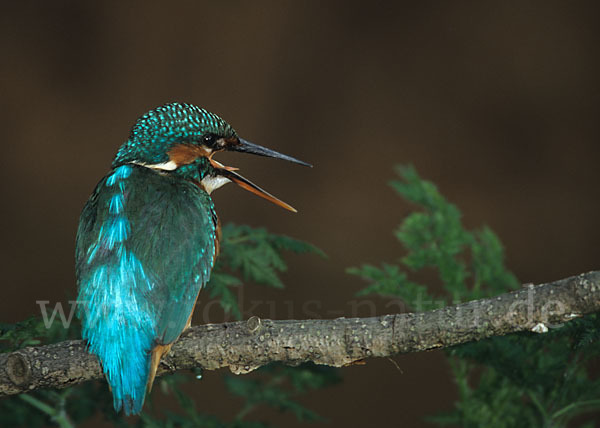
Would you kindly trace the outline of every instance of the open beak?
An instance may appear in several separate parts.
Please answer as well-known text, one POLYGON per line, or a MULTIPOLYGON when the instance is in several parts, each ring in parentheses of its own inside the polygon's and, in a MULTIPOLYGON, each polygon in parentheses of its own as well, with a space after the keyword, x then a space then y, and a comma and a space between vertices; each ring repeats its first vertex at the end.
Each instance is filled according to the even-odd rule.
MULTIPOLYGON (((237 168, 226 166, 213 159, 211 154, 209 158, 211 164, 218 172, 223 177, 228 179, 244 189, 253 193, 285 209, 294 212, 298 211, 288 204, 279 199, 242 176, 236 172, 237 168)), ((312 167, 312 165, 292 157, 253 143, 240 138, 230 142, 224 149, 230 151, 235 151, 286 160, 295 163, 305 166, 312 167)))

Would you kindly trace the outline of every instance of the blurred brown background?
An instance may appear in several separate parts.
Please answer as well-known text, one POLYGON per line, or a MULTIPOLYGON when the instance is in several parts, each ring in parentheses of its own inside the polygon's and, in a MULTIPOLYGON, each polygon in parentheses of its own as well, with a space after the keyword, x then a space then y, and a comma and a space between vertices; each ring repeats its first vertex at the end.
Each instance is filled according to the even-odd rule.
MULTIPOLYGON (((106 173, 114 153, 139 115, 161 103, 178 100, 200 105, 224 117, 243 137, 315 164, 312 170, 261 158, 222 154, 219 160, 241 167, 245 175, 296 207, 300 214, 292 215, 230 185, 214 196, 221 220, 261 226, 315 243, 330 256, 327 260, 306 256, 291 257, 284 291, 247 285, 243 307, 260 316, 290 317, 371 315, 369 303, 355 310, 355 293, 365 284, 343 272, 347 266, 397 260, 401 249, 390 232, 411 209, 386 186, 397 163, 412 163, 462 209, 467 227, 491 226, 507 247, 507 262, 522 282, 545 282, 598 268, 600 194, 598 189, 599 31, 596 2, 410 2, 229 1, 225 2, 116 3, 4 2, 0 8, 0 125, 2 145, 2 321, 13 322, 39 312, 36 300, 63 301, 75 295, 73 260, 75 231, 80 210, 97 181, 106 173)), ((397 356, 400 372, 388 360, 372 360, 365 366, 343 369, 344 384, 314 394, 304 402, 338 426, 425 426, 423 415, 451 408, 455 394, 442 353, 397 356)), ((207 373, 193 390, 200 408, 225 417, 233 401, 226 395, 218 373, 207 373)), ((297 426, 290 416, 265 414, 277 426, 297 426)), ((375 302, 378 314, 386 312, 384 300, 375 302)))

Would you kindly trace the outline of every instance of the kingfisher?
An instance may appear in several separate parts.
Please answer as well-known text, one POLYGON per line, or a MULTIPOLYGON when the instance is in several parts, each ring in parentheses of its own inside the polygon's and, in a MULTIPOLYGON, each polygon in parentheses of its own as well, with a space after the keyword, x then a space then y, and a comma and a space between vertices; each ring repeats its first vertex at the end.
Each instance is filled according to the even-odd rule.
POLYGON ((101 179, 82 210, 76 238, 76 270, 78 289, 78 315, 82 322, 82 334, 90 352, 98 357, 112 393, 114 409, 129 415, 141 413, 146 394, 150 392, 161 357, 167 354, 181 333, 189 327, 198 294, 208 281, 219 250, 220 228, 211 193, 225 184, 231 182, 290 211, 295 209, 240 175, 234 167, 225 166, 212 157, 219 151, 234 151, 286 160, 300 165, 311 166, 307 163, 240 138, 232 127, 217 115, 196 106, 184 103, 169 103, 151 110, 137 120, 128 139, 118 150, 108 174, 101 179))

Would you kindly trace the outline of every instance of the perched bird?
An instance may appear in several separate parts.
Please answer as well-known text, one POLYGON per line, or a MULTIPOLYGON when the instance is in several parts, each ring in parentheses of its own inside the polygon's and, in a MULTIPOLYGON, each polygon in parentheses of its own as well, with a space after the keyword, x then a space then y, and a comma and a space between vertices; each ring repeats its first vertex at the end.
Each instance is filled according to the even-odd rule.
POLYGON ((118 150, 110 171, 97 185, 81 213, 76 242, 76 270, 78 286, 79 316, 82 320, 82 333, 90 352, 98 356, 112 392, 115 411, 123 410, 127 416, 141 412, 146 394, 151 388, 161 357, 169 351, 173 343, 190 324, 195 303, 199 292, 209 279, 219 248, 219 224, 210 193, 228 182, 234 182, 244 188, 288 210, 295 211, 292 207, 263 190, 237 173, 235 168, 225 166, 212 158, 217 151, 229 150, 282 159, 303 165, 309 164, 239 138, 231 126, 218 116, 194 105, 172 102, 150 111, 137 120, 128 139, 118 150))

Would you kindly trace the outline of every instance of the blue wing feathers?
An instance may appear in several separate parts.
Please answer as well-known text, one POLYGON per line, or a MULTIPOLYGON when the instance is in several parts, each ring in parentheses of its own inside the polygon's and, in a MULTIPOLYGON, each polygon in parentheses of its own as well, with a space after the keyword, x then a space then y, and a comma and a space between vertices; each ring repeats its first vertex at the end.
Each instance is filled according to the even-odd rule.
POLYGON ((99 357, 113 393, 115 410, 123 409, 126 414, 140 413, 143 404, 148 376, 151 350, 157 343, 166 344, 173 342, 180 335, 192 311, 200 288, 208 281, 214 258, 216 229, 212 202, 207 194, 192 183, 182 182, 138 166, 126 165, 115 169, 99 184, 83 211, 78 232, 76 258, 79 287, 80 315, 83 321, 83 336, 88 342, 90 351, 99 357))

